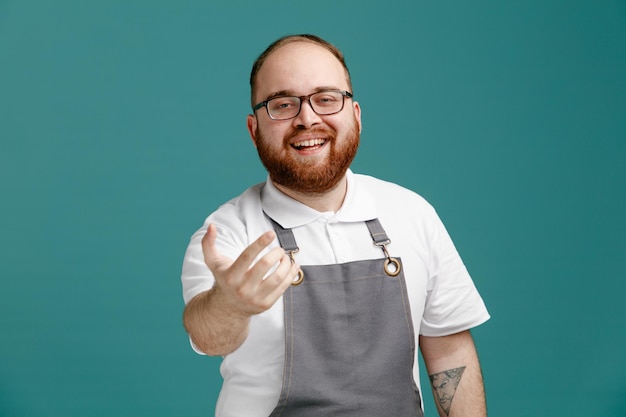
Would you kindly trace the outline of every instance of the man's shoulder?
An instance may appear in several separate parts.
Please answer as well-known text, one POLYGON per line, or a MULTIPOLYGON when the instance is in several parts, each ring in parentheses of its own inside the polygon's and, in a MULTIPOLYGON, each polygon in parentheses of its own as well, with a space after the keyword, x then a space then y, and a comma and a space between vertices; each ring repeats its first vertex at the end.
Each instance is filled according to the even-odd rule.
POLYGON ((369 175, 363 174, 354 174, 355 181, 359 186, 364 188, 367 192, 371 194, 373 198, 377 200, 380 198, 387 200, 392 199, 392 200, 399 199, 404 203, 410 202, 410 203, 430 208, 430 204, 426 199, 416 192, 399 184, 369 175))
POLYGON ((265 183, 259 183, 250 187, 237 196, 220 205, 210 216, 214 221, 220 223, 220 219, 228 223, 238 220, 243 221, 248 217, 252 215, 257 215, 261 210, 261 191, 265 183))

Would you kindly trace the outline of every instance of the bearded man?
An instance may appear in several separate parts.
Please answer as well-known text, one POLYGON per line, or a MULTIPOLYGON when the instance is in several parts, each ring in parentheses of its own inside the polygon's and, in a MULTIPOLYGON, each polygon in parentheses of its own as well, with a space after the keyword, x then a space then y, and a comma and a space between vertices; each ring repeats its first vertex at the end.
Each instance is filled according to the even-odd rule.
POLYGON ((291 35, 275 41, 257 58, 250 78, 252 113, 247 118, 248 131, 268 174, 267 182, 255 185, 211 214, 191 239, 183 264, 184 324, 196 352, 224 357, 220 370, 224 381, 216 409, 217 417, 316 416, 403 417, 424 415, 419 381, 418 348, 422 351, 440 416, 487 416, 482 375, 470 329, 488 320, 489 315, 443 224, 432 207, 420 196, 397 185, 350 171, 349 167, 357 152, 361 127, 361 109, 354 97, 349 72, 342 53, 332 44, 314 35, 291 35))

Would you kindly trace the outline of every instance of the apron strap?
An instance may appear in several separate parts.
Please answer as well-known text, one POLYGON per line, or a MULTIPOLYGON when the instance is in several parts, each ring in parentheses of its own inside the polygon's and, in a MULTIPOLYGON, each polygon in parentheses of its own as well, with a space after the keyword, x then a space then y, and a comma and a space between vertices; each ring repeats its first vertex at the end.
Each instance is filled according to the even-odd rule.
MULTIPOLYGON (((286 229, 276 222, 269 216, 265 213, 267 218, 269 219, 273 227, 278 239, 280 246, 288 253, 292 263, 296 263, 295 262, 294 254, 299 251, 294 235, 291 229, 286 229)), ((297 277, 292 281, 292 285, 297 285, 301 284, 304 278, 304 274, 302 270, 303 269, 299 269, 297 277)))
MULTIPOLYGON (((288 252, 298 252, 299 248, 297 244, 292 230, 284 228, 270 217, 266 215, 273 227, 277 235, 277 237, 281 247, 288 252)), ((366 221, 365 223, 369 231, 375 245, 380 246, 386 245, 390 243, 390 239, 388 237, 379 220, 377 218, 366 221)))
POLYGON ((384 265, 385 272, 390 276, 393 277, 397 276, 400 272, 401 268, 401 264, 399 260, 390 256, 387 250, 386 245, 390 244, 391 242, 382 226, 377 218, 365 222, 369 230, 375 245, 381 248, 386 258, 384 265))
MULTIPOLYGON (((385 272, 392 277, 397 276, 401 270, 401 264, 399 260, 390 256, 386 247, 391 242, 382 226, 377 218, 365 222, 375 245, 381 248, 386 258, 384 265, 385 272)), ((283 228, 283 227, 266 214, 276 233, 280 245, 289 255, 292 261, 295 262, 294 254, 298 252, 299 248, 297 244, 292 230, 283 228)), ((305 276, 300 268, 297 279, 291 284, 295 285, 299 285, 305 276)))
POLYGON ((373 219, 365 222, 370 232, 370 234, 376 246, 380 246, 389 244, 390 240, 387 235, 385 231, 377 218, 373 219))
POLYGON ((291 229, 286 229, 276 222, 270 217, 266 215, 266 216, 270 221, 277 235, 277 237, 281 247, 287 252, 291 252, 295 253, 299 251, 294 235, 291 229))

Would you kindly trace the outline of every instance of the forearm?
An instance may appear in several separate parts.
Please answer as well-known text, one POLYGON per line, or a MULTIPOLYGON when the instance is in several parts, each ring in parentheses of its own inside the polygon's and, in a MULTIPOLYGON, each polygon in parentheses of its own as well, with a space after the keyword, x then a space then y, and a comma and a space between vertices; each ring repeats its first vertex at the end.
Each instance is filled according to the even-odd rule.
POLYGON ((193 343, 202 351, 208 355, 215 356, 223 356, 236 350, 245 340, 248 334, 250 315, 238 311, 224 302, 218 291, 215 287, 208 291, 197 295, 185 307, 183 315, 183 324, 193 343))
POLYGON ((483 379, 477 353, 470 332, 466 331, 455 335, 433 338, 420 336, 420 344, 430 379, 434 398, 440 417, 483 417, 487 416, 483 379))

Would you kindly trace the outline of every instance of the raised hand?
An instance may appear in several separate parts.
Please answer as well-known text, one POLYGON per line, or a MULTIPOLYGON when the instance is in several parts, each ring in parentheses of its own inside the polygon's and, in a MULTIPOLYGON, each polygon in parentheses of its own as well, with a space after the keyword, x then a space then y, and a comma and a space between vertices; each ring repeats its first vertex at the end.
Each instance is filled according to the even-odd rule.
POLYGON ((246 315, 258 314, 270 308, 287 289, 298 272, 298 265, 292 262, 283 249, 279 247, 274 248, 254 263, 259 254, 275 239, 275 233, 271 231, 266 232, 244 250, 236 260, 232 260, 219 253, 215 245, 217 234, 217 229, 215 225, 211 224, 202 240, 202 245, 205 262, 215 277, 215 289, 223 298, 223 302, 231 306, 234 310, 246 315), (269 273, 275 265, 276 269, 269 273))
POLYGON ((194 344, 207 355, 226 355, 237 349, 246 339, 251 316, 266 311, 277 301, 290 285, 294 277, 298 274, 299 266, 291 261, 282 248, 278 247, 271 250, 255 262, 259 255, 275 238, 275 232, 266 232, 244 250, 236 260, 223 256, 216 248, 217 227, 211 223, 202 241, 205 263, 213 274, 215 281, 212 289, 197 295, 187 303, 183 316, 183 323, 194 344))

